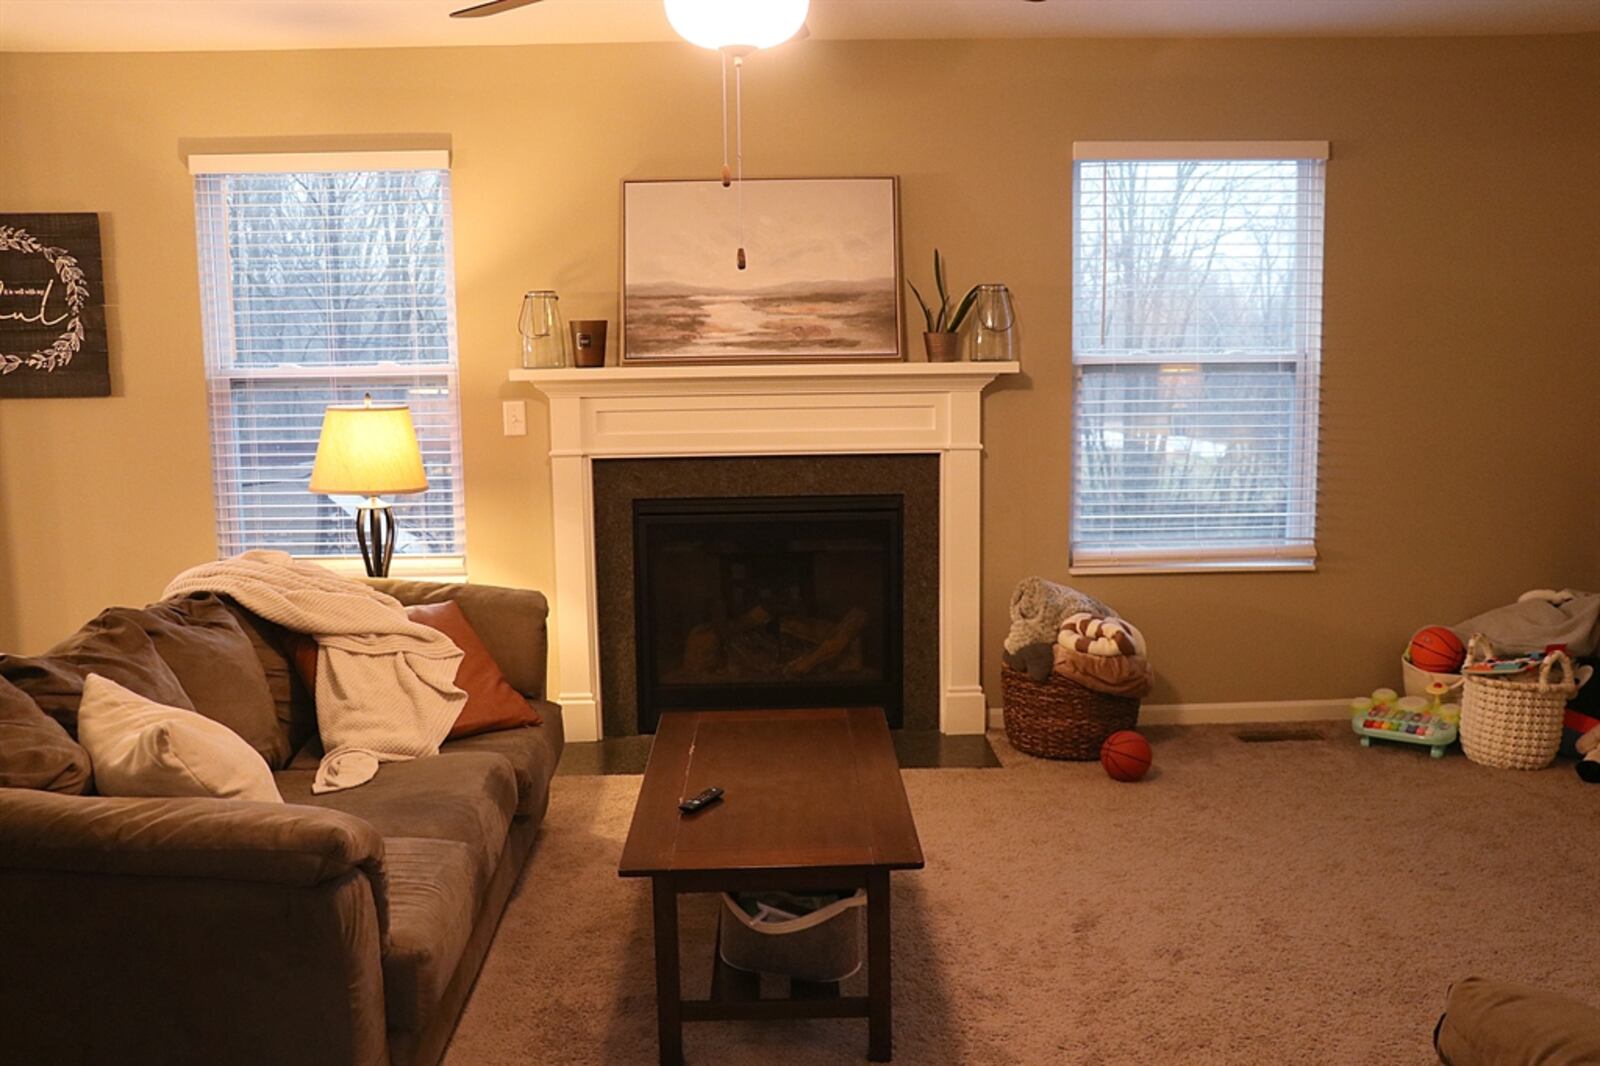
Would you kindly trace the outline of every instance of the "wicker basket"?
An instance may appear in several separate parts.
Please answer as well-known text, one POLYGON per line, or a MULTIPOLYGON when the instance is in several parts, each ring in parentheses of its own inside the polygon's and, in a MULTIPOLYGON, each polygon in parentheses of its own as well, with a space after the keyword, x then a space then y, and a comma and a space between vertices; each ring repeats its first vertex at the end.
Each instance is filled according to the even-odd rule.
POLYGON ((1033 681, 1026 673, 1003 666, 1002 677, 1004 726, 1008 741, 1019 751, 1046 758, 1084 760, 1098 759, 1103 742, 1111 733, 1136 726, 1140 702, 1137 698, 1100 693, 1054 673, 1044 682, 1033 681))
MULTIPOLYGON (((1567 654, 1557 650, 1545 656, 1535 680, 1466 674, 1459 733, 1463 751, 1473 761, 1493 768, 1535 770, 1551 764, 1560 746, 1564 708, 1577 690, 1573 665, 1567 654)), ((1493 655, 1487 641, 1479 634, 1469 641, 1468 664, 1483 662, 1493 655)))

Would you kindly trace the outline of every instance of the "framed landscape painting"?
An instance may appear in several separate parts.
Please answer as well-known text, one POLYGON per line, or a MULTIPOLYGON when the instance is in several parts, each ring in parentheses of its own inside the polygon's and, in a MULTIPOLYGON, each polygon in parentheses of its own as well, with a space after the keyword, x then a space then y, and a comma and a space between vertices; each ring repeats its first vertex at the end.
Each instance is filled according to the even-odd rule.
POLYGON ((627 364, 900 360, 902 356, 897 185, 895 178, 756 179, 726 188, 718 180, 624 182, 623 329, 622 361, 627 364))

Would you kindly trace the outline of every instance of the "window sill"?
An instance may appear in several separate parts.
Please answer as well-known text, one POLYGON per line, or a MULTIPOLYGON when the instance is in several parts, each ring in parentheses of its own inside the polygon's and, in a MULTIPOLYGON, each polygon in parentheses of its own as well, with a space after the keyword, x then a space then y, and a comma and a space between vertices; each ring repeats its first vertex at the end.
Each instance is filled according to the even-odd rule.
MULTIPOLYGON (((389 578, 453 584, 461 584, 468 581, 464 557, 448 557, 396 557, 391 564, 389 578)), ((363 579, 366 575, 365 566, 359 556, 296 556, 299 560, 315 563, 343 576, 363 579)))
POLYGON ((1217 573, 1293 572, 1301 573, 1317 571, 1317 561, 1313 558, 1300 559, 1158 560, 1144 560, 1134 559, 1069 564, 1068 573, 1074 576, 1094 576, 1217 573))

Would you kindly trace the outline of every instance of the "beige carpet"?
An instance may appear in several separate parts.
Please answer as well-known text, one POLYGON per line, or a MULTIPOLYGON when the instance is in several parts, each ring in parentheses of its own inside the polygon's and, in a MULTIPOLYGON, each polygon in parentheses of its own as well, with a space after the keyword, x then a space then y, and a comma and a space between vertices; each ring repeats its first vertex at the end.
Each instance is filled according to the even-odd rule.
MULTIPOLYGON (((1362 750, 1342 726, 1327 726, 1318 742, 1247 744, 1222 727, 1150 729, 1157 771, 1141 785, 1114 784, 1095 764, 1060 764, 1019 757, 995 735, 1003 770, 909 770, 904 775, 929 865, 923 872, 895 875, 895 1061, 905 1064, 1114 1063, 1424 1064, 1434 1062, 1429 1039, 1448 982, 1473 973, 1531 981, 1600 1002, 1593 971, 1600 788, 1582 785, 1566 761, 1536 773, 1488 771, 1454 753, 1441 763, 1396 744, 1362 750)), ((509 910, 447 1056, 447 1066, 655 1062, 653 978, 647 885, 614 875, 640 777, 559 777, 541 844, 509 910)), ((697 1023, 686 1027, 686 1055, 695 1066, 864 1062, 865 1022, 697 1023)), ((714 899, 689 896, 683 906, 686 991, 703 995, 709 978, 714 899)))

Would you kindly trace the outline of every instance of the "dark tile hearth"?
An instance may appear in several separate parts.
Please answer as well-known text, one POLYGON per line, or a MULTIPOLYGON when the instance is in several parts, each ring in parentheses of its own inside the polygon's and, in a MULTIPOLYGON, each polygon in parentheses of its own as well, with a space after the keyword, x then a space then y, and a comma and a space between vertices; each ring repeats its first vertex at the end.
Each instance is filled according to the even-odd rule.
POLYGON ((653 740, 652 735, 631 735, 584 742, 569 742, 565 745, 561 760, 556 771, 557 775, 638 775, 644 772, 653 740))
POLYGON ((895 730, 891 735, 901 769, 946 768, 975 769, 999 768, 1001 764, 987 737, 983 735, 947 735, 938 731, 915 730, 895 730))
MULTIPOLYGON (((980 735, 952 736, 925 730, 896 730, 891 733, 900 767, 904 769, 945 768, 970 769, 1000 768, 1001 764, 987 737, 980 735)), ((569 742, 565 747, 561 762, 557 770, 558 775, 632 775, 643 774, 653 740, 648 734, 608 738, 592 742, 569 742)))

